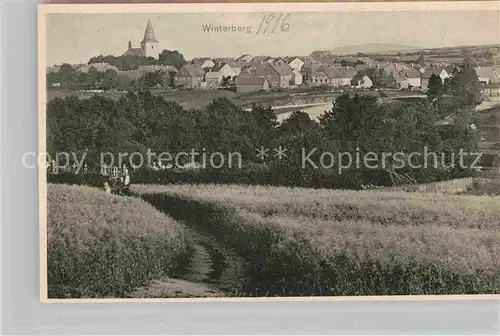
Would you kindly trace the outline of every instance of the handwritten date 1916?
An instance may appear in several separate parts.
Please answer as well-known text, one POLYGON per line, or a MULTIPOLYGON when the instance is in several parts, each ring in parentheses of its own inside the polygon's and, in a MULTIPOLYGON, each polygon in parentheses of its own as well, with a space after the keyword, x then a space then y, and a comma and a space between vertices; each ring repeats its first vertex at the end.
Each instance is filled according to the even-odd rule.
POLYGON ((290 18, 290 13, 281 13, 277 14, 272 13, 268 14, 265 14, 262 19, 257 30, 256 34, 269 35, 274 33, 279 26, 279 31, 285 32, 290 29, 290 24, 286 21, 290 18))

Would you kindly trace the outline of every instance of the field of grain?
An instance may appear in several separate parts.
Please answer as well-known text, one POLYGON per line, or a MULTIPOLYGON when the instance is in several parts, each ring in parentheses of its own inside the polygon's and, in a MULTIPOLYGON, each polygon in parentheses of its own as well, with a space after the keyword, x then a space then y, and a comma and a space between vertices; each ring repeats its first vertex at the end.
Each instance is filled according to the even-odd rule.
POLYGON ((179 223, 159 212, 144 201, 130 197, 111 196, 102 191, 88 187, 48 184, 47 252, 48 256, 48 298, 84 298, 127 297, 131 291, 138 287, 146 285, 152 280, 171 275, 184 260, 187 249, 184 229, 179 223))
POLYGON ((247 286, 247 295, 391 295, 500 293, 500 197, 447 195, 439 193, 319 190, 254 186, 212 185, 175 185, 161 186, 141 185, 133 188, 136 193, 157 207, 163 207, 175 217, 188 220, 199 229, 214 235, 222 242, 239 252, 248 262, 248 277, 251 283, 247 286))
POLYGON ((473 177, 466 177, 464 178, 460 178, 444 181, 435 182, 404 186, 388 187, 381 188, 384 191, 405 191, 428 192, 440 193, 455 194, 465 192, 469 186, 471 186, 475 180, 473 177))

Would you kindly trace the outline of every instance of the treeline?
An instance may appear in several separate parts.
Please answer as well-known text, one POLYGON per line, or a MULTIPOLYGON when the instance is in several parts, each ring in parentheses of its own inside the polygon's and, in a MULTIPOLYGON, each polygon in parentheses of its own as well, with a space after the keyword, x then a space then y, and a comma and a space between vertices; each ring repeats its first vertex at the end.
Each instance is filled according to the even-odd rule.
POLYGON ((131 76, 124 72, 132 70, 137 70, 139 66, 148 65, 159 65, 163 66, 170 65, 179 70, 186 62, 182 54, 177 51, 163 50, 158 59, 151 57, 146 57, 130 55, 126 56, 115 56, 111 55, 105 56, 101 55, 91 58, 88 63, 89 66, 88 71, 75 70, 69 63, 62 64, 57 72, 50 72, 46 74, 46 83, 48 88, 56 86, 69 90, 109 90, 113 89, 123 91, 132 91, 159 86, 165 87, 173 84, 172 79, 173 74, 158 71, 146 73, 145 75, 138 78, 131 76), (105 63, 115 67, 118 71, 111 69, 104 71, 99 71, 91 65, 98 63, 105 63))
POLYGON ((73 70, 69 64, 63 64, 59 72, 51 72, 46 74, 47 81, 46 82, 48 88, 54 87, 55 82, 60 87, 65 89, 74 91, 79 90, 103 90, 132 91, 156 87, 166 87, 173 86, 173 73, 168 73, 161 71, 147 72, 137 77, 133 76, 110 69, 103 71, 99 71, 94 67, 91 66, 87 72, 77 71, 73 70))
MULTIPOLYGON (((187 170, 167 169, 163 171, 154 171, 146 167, 136 170, 133 177, 135 182, 154 183, 196 182, 262 184, 312 187, 355 188, 372 185, 391 185, 412 182, 428 182, 470 175, 472 170, 462 168, 472 157, 466 157, 461 167, 457 152, 475 152, 477 141, 474 130, 468 127, 474 105, 466 105, 449 90, 437 109, 433 101, 424 99, 405 103, 401 102, 383 103, 374 97, 343 94, 332 103, 332 108, 320 117, 319 122, 314 121, 305 112, 296 111, 280 125, 270 107, 254 105, 251 112, 246 111, 224 98, 215 100, 205 108, 186 110, 178 104, 153 95, 146 90, 135 93, 130 92, 116 101, 98 95, 82 101, 75 96, 49 101, 47 107, 47 150, 53 155, 58 152, 85 152, 90 166, 100 161, 100 153, 141 153, 146 158, 148 150, 154 153, 168 152, 172 154, 193 151, 208 153, 241 153, 243 166, 187 170), (378 156, 378 167, 374 168, 373 158, 369 167, 349 164, 347 156, 339 157, 337 153, 349 153, 353 159, 369 156, 378 156), (398 153, 402 153, 403 166, 391 156, 383 158, 383 153, 398 153), (443 126, 438 122, 451 114, 455 122, 443 126), (435 152, 439 159, 425 158, 425 153, 435 152), (286 150, 280 159, 276 152, 280 146, 286 150), (264 156, 257 156, 261 147, 269 149, 264 156)), ((459 93, 468 97, 460 88, 459 93)))
POLYGON ((109 55, 105 56, 101 55, 91 58, 88 62, 88 64, 103 63, 107 63, 116 67, 121 71, 135 70, 140 65, 168 65, 173 66, 177 69, 180 69, 186 62, 183 55, 179 52, 175 50, 163 50, 158 56, 158 60, 152 57, 134 56, 136 55, 118 56, 109 55))

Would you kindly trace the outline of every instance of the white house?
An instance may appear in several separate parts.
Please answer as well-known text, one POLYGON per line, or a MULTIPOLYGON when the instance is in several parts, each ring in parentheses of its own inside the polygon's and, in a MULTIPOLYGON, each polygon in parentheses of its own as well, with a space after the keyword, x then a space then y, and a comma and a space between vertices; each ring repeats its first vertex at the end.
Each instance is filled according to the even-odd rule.
POLYGON ((443 81, 450 77, 449 73, 448 73, 444 68, 441 67, 437 68, 431 68, 426 70, 421 76, 421 88, 425 91, 428 87, 429 80, 430 78, 433 74, 437 76, 443 81))
POLYGON ((485 84, 489 84, 496 81, 498 74, 496 74, 495 70, 492 66, 488 66, 482 67, 480 66, 476 68, 475 69, 479 81, 485 83, 485 84))
POLYGON ((204 88, 214 90, 221 84, 222 80, 222 76, 220 72, 217 72, 213 71, 211 72, 207 72, 205 75, 205 79, 206 87, 204 88))
POLYGON ((204 61, 201 66, 202 69, 211 69, 215 67, 215 64, 213 60, 209 59, 208 59, 204 61))
POLYGON ((371 88, 373 85, 373 81, 366 75, 357 74, 356 77, 355 75, 351 81, 351 84, 357 88, 371 88))
POLYGON ((400 75, 407 79, 408 82, 411 87, 421 87, 421 74, 418 70, 411 68, 404 68, 404 69, 400 71, 400 75))
POLYGON ((218 71, 222 76, 226 78, 228 77, 232 78, 236 77, 241 71, 241 68, 237 69, 239 68, 234 69, 228 64, 227 63, 223 65, 218 71), (235 71, 238 70, 240 71, 235 71))
POLYGON ((304 66, 305 62, 300 59, 301 58, 296 57, 295 58, 288 63, 288 64, 292 70, 300 72, 301 71, 303 66, 304 66))
POLYGON ((302 73, 298 70, 292 70, 293 74, 293 79, 294 85, 301 85, 303 82, 303 77, 302 73))
POLYGON ((239 75, 243 69, 248 68, 251 64, 251 63, 240 61, 233 61, 235 62, 228 61, 230 62, 226 62, 226 63, 223 67, 223 68, 226 66, 230 67, 236 74, 237 75, 239 75))

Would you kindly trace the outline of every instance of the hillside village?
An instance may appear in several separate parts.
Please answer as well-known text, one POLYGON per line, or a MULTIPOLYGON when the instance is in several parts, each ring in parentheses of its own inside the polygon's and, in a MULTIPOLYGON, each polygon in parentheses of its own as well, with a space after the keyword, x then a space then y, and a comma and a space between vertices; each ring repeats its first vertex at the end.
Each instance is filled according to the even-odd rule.
MULTIPOLYGON (((463 47, 409 51, 405 53, 399 52, 391 52, 372 54, 340 55, 327 51, 314 51, 308 56, 274 56, 244 54, 236 58, 226 57, 197 57, 185 62, 180 52, 181 61, 176 64, 169 64, 168 60, 162 62, 159 45, 152 24, 148 21, 140 48, 133 48, 131 41, 121 58, 131 60, 129 66, 120 68, 105 62, 96 62, 110 57, 101 56, 93 59, 86 64, 71 64, 71 72, 88 75, 94 72, 96 80, 88 81, 83 89, 96 91, 109 90, 126 90, 135 89, 142 86, 163 88, 167 90, 192 90, 203 91, 227 89, 242 93, 259 91, 284 90, 300 87, 348 88, 365 90, 379 88, 426 92, 430 80, 433 75, 444 81, 451 76, 455 66, 463 63, 465 56, 469 56, 474 60, 479 81, 484 84, 483 92, 485 96, 500 96, 500 69, 497 65, 500 58, 499 46, 463 47)), ((47 84, 49 88, 58 88, 65 85, 59 73, 62 66, 47 67, 47 84)), ((161 53, 170 53, 167 49, 161 53)))

